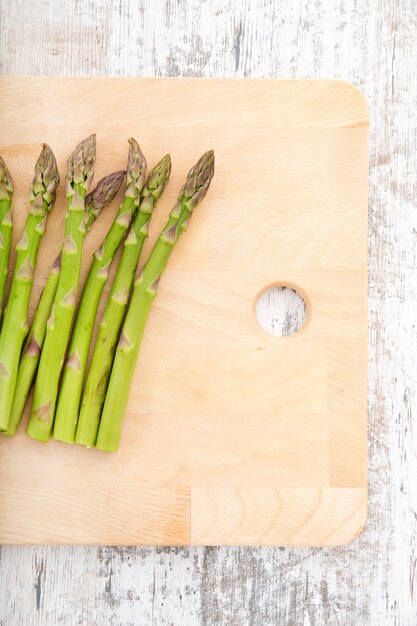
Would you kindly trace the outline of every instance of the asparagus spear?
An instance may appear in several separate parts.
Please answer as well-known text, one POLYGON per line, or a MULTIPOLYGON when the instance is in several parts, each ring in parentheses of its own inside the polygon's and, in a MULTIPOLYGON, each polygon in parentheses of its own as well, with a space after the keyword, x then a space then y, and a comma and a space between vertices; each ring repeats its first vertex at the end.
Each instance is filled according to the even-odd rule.
POLYGON ((4 294, 8 273, 8 266, 12 234, 12 226, 11 209, 13 190, 13 184, 9 172, 3 159, 0 156, 0 322, 2 317, 4 294))
POLYGON ((97 439, 96 447, 106 451, 117 451, 121 434, 122 422, 128 400, 129 392, 144 330, 153 301, 156 295, 160 278, 180 234, 186 229, 193 210, 198 203, 205 197, 214 173, 214 152, 210 151, 204 154, 188 174, 186 182, 180 192, 177 203, 171 212, 170 217, 151 253, 140 276, 135 282, 133 294, 116 352, 106 396, 97 439))
POLYGON ((106 283, 110 267, 117 250, 128 229, 139 204, 140 196, 145 182, 146 170, 146 161, 137 142, 132 137, 129 141, 130 145, 127 168, 127 187, 124 199, 120 206, 115 220, 111 226, 101 246, 94 255, 90 270, 83 291, 77 313, 67 358, 63 373, 55 418, 53 435, 55 439, 70 443, 74 443, 84 378, 95 319, 102 292, 106 283))
POLYGON ((0 337, 0 431, 7 430, 13 398, 21 349, 28 330, 27 320, 29 301, 33 283, 33 278, 40 242, 45 232, 47 217, 55 202, 57 187, 59 183, 59 175, 54 154, 45 143, 35 167, 35 173, 29 198, 30 208, 23 235, 16 247, 17 253, 15 271, 0 337))
MULTIPOLYGON (((46 332, 47 323, 55 297, 61 269, 61 253, 54 262, 46 284, 39 301, 31 328, 25 343, 20 360, 13 402, 7 433, 10 437, 15 435, 21 419, 29 392, 37 369, 46 332)), ((118 190, 125 175, 125 171, 118 171, 100 180, 96 187, 86 198, 86 227, 87 233, 104 208, 112 201, 118 190)))
POLYGON ((76 300, 82 259, 82 247, 86 232, 85 215, 85 200, 93 175, 96 150, 95 134, 80 143, 68 159, 66 184, 67 207, 65 239, 62 251, 61 270, 54 302, 49 319, 36 382, 32 410, 27 429, 28 436, 41 441, 48 441, 53 423, 59 380, 69 338, 76 300))
POLYGON ((148 235, 148 226, 154 208, 168 181, 171 168, 171 158, 167 154, 151 171, 142 193, 142 197, 138 211, 125 241, 119 265, 100 326, 91 364, 83 396, 76 434, 76 442, 88 446, 95 446, 99 422, 114 355, 129 295, 143 245, 148 235))

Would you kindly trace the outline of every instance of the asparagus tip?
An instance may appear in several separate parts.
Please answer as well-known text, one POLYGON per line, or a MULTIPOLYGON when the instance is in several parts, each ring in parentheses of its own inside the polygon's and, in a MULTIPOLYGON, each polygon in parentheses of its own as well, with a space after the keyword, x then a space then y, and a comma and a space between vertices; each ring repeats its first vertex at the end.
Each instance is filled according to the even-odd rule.
POLYGON ((138 143, 132 136, 128 141, 129 145, 129 150, 127 168, 127 177, 128 187, 133 181, 137 190, 141 191, 145 183, 145 180, 147 164, 145 156, 144 156, 138 143))
POLYGON ((185 183, 181 189, 178 199, 178 204, 186 203, 188 210, 191 212, 194 208, 206 195, 210 185, 211 180, 214 174, 214 170, 215 158, 213 150, 209 150, 203 154, 189 172, 185 183))
POLYGON ((45 200, 47 204, 46 210, 49 211, 52 207, 55 201, 57 188, 59 184, 60 180, 56 159, 52 150, 48 144, 43 143, 41 151, 36 163, 33 181, 29 199, 35 210, 38 203, 41 208, 45 200))
POLYGON ((13 184, 11 176, 5 162, 0 155, 0 197, 10 199, 13 192, 13 184))
POLYGON ((75 149, 68 158, 67 163, 67 180, 69 185, 78 184, 83 184, 86 189, 88 189, 93 175, 93 171, 96 155, 96 134, 91 134, 77 145, 75 149))
POLYGON ((121 171, 114 172, 101 179, 97 184, 94 190, 89 193, 86 198, 86 209, 91 203, 96 211, 100 211, 110 203, 117 193, 126 174, 126 170, 119 170, 121 171))
POLYGON ((157 201, 167 185, 171 171, 171 158, 169 154, 167 154, 153 167, 149 174, 144 192, 144 200, 146 203, 146 198, 150 193, 157 201))

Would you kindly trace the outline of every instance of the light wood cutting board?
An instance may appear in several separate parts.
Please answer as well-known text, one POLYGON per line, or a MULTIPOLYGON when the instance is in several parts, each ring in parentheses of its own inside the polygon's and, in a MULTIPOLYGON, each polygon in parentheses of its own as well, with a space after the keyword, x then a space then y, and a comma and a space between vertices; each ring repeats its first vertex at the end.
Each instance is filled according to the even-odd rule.
MULTIPOLYGON (((186 173, 202 152, 213 147, 216 153, 216 173, 208 197, 196 211, 188 231, 179 242, 160 287, 143 344, 129 402, 120 452, 116 455, 58 443, 38 444, 24 435, 24 426, 13 440, 0 437, 0 541, 4 543, 200 545, 219 544, 334 545, 350 541, 360 532, 366 519, 367 221, 368 112, 364 98, 351 84, 334 81, 280 81, 270 80, 1 78, 0 147, 16 185, 14 241, 20 236, 27 208, 26 199, 40 142, 47 141, 56 153, 63 179, 66 158, 77 142, 93 131, 97 133, 98 151, 96 178, 125 166, 128 136, 137 138, 151 166, 168 151, 173 159, 172 178, 152 223, 148 252, 172 205, 186 173), (260 330, 254 312, 257 295, 270 285, 294 286, 307 302, 308 321, 300 332, 288 338, 275 338, 260 330)), ((63 238, 65 204, 63 183, 41 249, 32 300, 35 304, 63 238)), ((89 257, 103 237, 117 208, 115 202, 85 241, 84 279, 89 257)))

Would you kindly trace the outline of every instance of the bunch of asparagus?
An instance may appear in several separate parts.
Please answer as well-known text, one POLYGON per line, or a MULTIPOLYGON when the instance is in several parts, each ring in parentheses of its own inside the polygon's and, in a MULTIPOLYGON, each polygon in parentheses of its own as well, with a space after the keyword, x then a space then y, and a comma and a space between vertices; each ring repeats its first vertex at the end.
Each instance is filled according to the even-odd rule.
MULTIPOLYGON (((28 325, 28 311, 40 241, 45 233, 47 217, 54 205, 59 179, 56 161, 51 149, 45 144, 37 162, 29 199, 30 206, 23 235, 16 247, 16 260, 12 282, 0 334, 0 431, 12 436, 16 435, 33 382, 35 392, 26 434, 45 443, 52 435, 57 440, 91 446, 107 451, 116 451, 119 446, 123 419, 142 338, 159 282, 177 240, 186 229, 194 209, 206 195, 214 172, 214 152, 206 152, 190 171, 166 223, 138 278, 134 281, 153 211, 169 180, 172 160, 168 154, 146 175, 146 160, 137 142, 130 138, 127 170, 113 173, 99 181, 95 189, 90 192, 96 154, 96 136, 92 135, 78 145, 67 161, 66 190, 67 205, 64 240, 61 251, 53 265, 38 304, 30 329, 28 325), (118 212, 100 247, 95 253, 76 311, 84 239, 103 209, 114 199, 126 176, 126 188, 118 212), (96 343, 92 348, 92 333, 102 293, 117 251, 122 244, 122 253, 99 328, 96 343), (87 373, 88 356, 93 347, 91 365, 87 373)), ((13 184, 7 167, 0 156, 0 319, 1 323, 11 244, 13 184)))

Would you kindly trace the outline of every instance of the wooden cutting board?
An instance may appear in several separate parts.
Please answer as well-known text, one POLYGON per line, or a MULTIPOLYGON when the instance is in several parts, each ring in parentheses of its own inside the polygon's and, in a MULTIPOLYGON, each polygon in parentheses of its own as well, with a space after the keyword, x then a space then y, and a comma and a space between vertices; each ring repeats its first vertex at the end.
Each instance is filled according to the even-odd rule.
MULTIPOLYGON (((26 437, 23 425, 15 439, 0 438, 0 539, 1 543, 199 545, 203 544, 334 545, 351 541, 361 530, 366 519, 367 242, 368 111, 364 98, 355 87, 339 81, 159 79, 1 78, 0 148, 15 181, 15 242, 21 233, 27 209, 26 199, 41 141, 47 141, 56 153, 63 180, 66 158, 77 142, 93 131, 97 133, 98 151, 96 179, 125 165, 129 135, 139 140, 151 166, 168 151, 173 157, 172 181, 156 211, 146 253, 165 220, 188 169, 207 148, 216 151, 216 173, 208 197, 196 211, 187 234, 180 241, 162 281, 146 333, 132 389, 120 451, 116 455, 58 443, 39 444, 26 437), (271 285, 294 286, 307 302, 308 319, 301 332, 286 338, 274 338, 259 328, 254 311, 259 293, 271 285)), ((63 183, 41 248, 32 301, 36 302, 63 237, 65 205, 63 183)), ((86 239, 83 275, 85 279, 89 257, 104 236, 117 207, 115 202, 86 239)))

